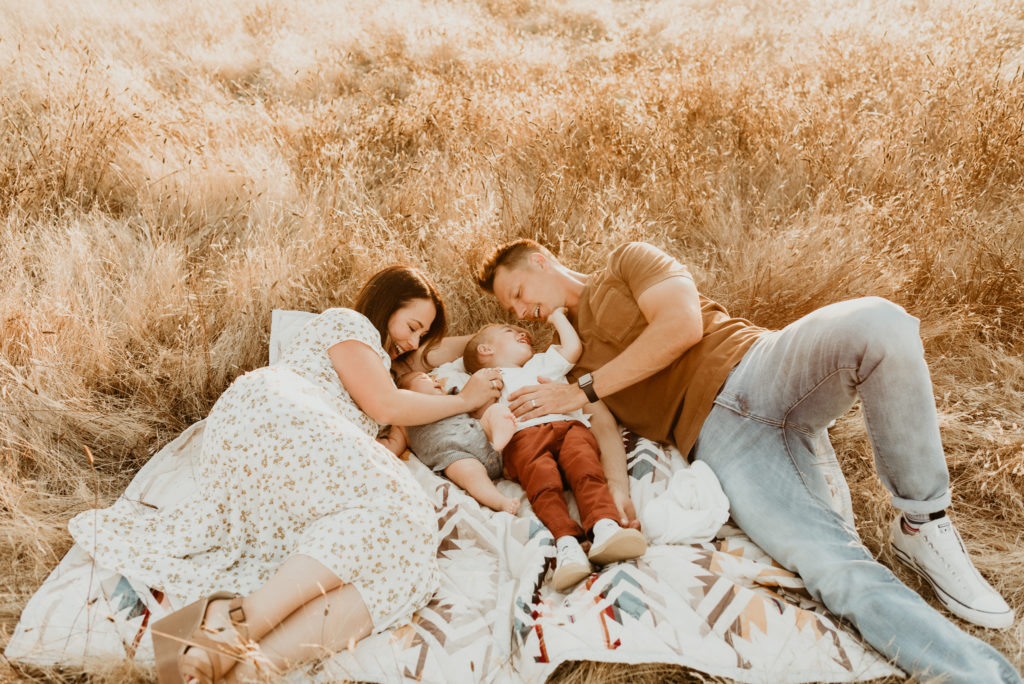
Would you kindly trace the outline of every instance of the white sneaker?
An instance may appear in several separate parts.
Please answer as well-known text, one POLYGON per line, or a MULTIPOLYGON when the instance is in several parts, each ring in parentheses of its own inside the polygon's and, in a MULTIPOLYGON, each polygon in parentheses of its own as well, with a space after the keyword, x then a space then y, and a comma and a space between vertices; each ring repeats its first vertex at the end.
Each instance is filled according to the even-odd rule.
POLYGON ((594 539, 589 552, 589 558, 592 563, 601 565, 636 558, 643 555, 646 551, 646 539, 640 531, 629 528, 623 528, 617 523, 608 519, 601 519, 593 527, 594 539))
POLYGON ((1013 623, 1014 613, 1005 601, 984 579, 971 562, 958 531, 947 516, 917 526, 919 530, 917 534, 904 533, 901 514, 891 524, 891 541, 896 558, 922 576, 933 588, 940 602, 952 613, 972 623, 989 628, 1007 628, 1013 623))
POLYGON ((556 591, 563 592, 591 574, 592 567, 576 538, 567 536, 558 538, 556 545, 556 568, 552 578, 552 586, 556 591))

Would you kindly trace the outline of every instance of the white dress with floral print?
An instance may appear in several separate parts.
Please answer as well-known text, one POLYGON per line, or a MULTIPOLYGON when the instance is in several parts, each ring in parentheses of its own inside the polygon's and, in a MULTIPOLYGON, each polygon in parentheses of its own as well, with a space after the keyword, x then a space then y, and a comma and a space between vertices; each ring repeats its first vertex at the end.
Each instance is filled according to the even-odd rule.
POLYGON ((429 499, 403 464, 375 440, 380 425, 360 410, 338 379, 326 351, 341 340, 359 340, 374 349, 387 369, 391 361, 381 346, 379 333, 366 317, 349 309, 330 309, 306 324, 276 364, 240 376, 214 404, 206 423, 200 457, 194 467, 197 492, 173 506, 139 515, 139 505, 121 499, 110 508, 83 512, 68 523, 73 537, 99 564, 188 602, 219 589, 248 593, 267 581, 284 561, 294 553, 311 556, 358 589, 379 631, 405 618, 428 601, 438 585, 436 517, 429 499))

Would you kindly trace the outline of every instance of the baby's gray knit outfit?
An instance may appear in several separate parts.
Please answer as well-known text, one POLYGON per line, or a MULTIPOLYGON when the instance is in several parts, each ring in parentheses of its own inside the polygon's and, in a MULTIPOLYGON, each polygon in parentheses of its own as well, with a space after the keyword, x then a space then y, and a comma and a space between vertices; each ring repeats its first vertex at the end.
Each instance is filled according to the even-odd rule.
POLYGON ((479 421, 466 414, 459 414, 426 425, 406 427, 410 448, 424 465, 439 473, 456 461, 465 458, 473 458, 483 463, 491 480, 498 479, 502 474, 503 463, 501 455, 490 445, 479 421))

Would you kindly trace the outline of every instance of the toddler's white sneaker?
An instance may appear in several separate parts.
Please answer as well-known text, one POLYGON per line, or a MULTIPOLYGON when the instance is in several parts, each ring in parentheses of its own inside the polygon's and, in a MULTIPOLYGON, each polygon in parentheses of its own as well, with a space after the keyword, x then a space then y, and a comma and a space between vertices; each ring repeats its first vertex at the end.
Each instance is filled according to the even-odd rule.
POLYGON ((592 563, 601 565, 636 558, 643 555, 646 551, 646 539, 640 531, 629 528, 623 528, 615 521, 608 519, 600 519, 593 527, 593 542, 588 555, 592 563))
POLYGON ((552 586, 556 591, 563 592, 591 574, 592 567, 577 539, 571 536, 564 536, 556 539, 556 567, 552 579, 552 586))

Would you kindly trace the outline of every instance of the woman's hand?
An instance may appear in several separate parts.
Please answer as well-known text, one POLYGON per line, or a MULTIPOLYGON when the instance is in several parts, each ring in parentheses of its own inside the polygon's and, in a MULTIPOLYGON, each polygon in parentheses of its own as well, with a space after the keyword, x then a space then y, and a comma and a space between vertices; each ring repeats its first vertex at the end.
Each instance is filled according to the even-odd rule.
POLYGON ((496 401, 500 395, 503 384, 500 370, 496 368, 483 368, 474 373, 458 395, 466 402, 467 412, 471 411, 496 401))

